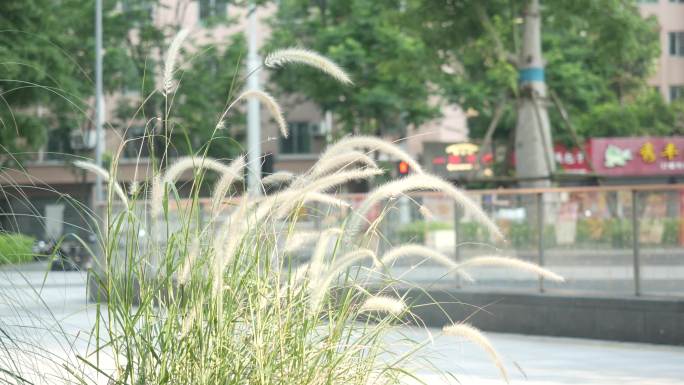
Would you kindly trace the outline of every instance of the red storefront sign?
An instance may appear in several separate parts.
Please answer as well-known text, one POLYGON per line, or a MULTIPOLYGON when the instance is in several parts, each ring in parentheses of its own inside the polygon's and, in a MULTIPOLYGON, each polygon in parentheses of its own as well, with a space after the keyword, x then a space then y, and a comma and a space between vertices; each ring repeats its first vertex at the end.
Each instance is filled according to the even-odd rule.
POLYGON ((684 137, 678 136, 676 137, 645 137, 623 138, 598 138, 590 140, 591 161, 595 171, 598 175, 615 176, 643 176, 666 175, 684 175, 684 137))
POLYGON ((590 170, 588 164, 583 152, 578 147, 568 148, 561 144, 556 144, 554 147, 554 157, 559 168, 567 172, 576 173, 586 173, 590 170))

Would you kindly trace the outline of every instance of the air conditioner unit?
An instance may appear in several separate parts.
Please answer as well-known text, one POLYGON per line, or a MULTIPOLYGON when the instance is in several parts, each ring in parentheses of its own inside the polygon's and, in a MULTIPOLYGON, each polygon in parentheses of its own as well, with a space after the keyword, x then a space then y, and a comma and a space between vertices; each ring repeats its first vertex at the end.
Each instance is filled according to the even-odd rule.
POLYGON ((82 151, 89 150, 93 150, 96 145, 96 134, 95 130, 80 130, 76 129, 78 130, 73 130, 70 134, 70 142, 72 149, 82 151))

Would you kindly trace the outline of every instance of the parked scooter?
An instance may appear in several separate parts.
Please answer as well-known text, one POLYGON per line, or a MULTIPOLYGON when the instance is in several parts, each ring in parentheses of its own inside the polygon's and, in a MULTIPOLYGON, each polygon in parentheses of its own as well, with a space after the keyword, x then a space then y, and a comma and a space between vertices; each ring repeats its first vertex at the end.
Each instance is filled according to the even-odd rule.
POLYGON ((91 258, 87 251, 80 243, 72 241, 64 241, 60 243, 54 240, 43 241, 39 240, 33 245, 33 251, 34 259, 39 260, 46 260, 50 261, 50 269, 53 271, 71 271, 80 270, 88 267, 91 258))

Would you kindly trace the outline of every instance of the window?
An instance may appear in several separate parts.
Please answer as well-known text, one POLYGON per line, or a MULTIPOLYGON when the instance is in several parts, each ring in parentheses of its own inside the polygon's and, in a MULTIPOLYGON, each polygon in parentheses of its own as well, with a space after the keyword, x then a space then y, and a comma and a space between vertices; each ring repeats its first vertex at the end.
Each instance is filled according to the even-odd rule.
POLYGON ((675 86, 670 86, 670 102, 680 99, 684 97, 684 86, 682 85, 679 85, 675 86))
POLYGON ((684 31, 677 32, 669 32, 669 51, 670 55, 675 56, 684 56, 684 31))
POLYGON ((281 154, 305 154, 311 152, 311 140, 313 135, 312 124, 308 122, 289 122, 290 135, 286 138, 281 137, 280 142, 280 150, 281 154))
POLYGON ((136 24, 147 23, 153 19, 154 3, 148 0, 121 0, 121 11, 129 17, 135 20, 136 24))
POLYGON ((227 13, 228 0, 198 0, 199 10, 199 19, 204 21, 212 18, 219 17, 225 17, 227 13))

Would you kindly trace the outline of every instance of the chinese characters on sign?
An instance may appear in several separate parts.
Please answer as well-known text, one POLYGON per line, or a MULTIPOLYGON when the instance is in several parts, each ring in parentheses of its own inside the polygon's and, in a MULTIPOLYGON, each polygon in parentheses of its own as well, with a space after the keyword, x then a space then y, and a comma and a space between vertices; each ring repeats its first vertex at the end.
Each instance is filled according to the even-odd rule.
POLYGON ((556 144, 554 147, 555 160, 562 170, 566 172, 581 173, 586 173, 588 169, 587 161, 583 153, 578 147, 568 148, 561 144, 556 144))
MULTIPOLYGON (((561 144, 554 145, 554 156, 560 170, 567 173, 588 173, 592 171, 598 175, 619 177, 626 176, 655 176, 684 175, 684 136, 672 137, 634 137, 592 138, 587 141, 585 153, 577 147, 567 147, 561 144)), ((437 174, 450 178, 458 178, 478 167, 479 146, 471 143, 444 143, 433 142, 424 144, 423 157, 426 168, 437 174)), ((491 166, 495 159, 491 152, 482 154, 482 176, 492 176, 491 166)), ((510 161, 515 162, 515 154, 510 161)))
POLYGON ((684 155, 681 154, 680 149, 684 149, 684 137, 636 137, 634 138, 596 138, 590 140, 590 146, 592 162, 597 174, 609 176, 649 176, 682 174, 684 170, 684 155))
POLYGON ((459 174, 479 169, 478 160, 478 156, 481 156, 482 176, 492 176, 491 164, 493 163, 493 154, 490 152, 480 154, 480 147, 472 143, 439 143, 427 142, 423 144, 423 157, 430 162, 427 166, 431 171, 439 175, 450 177, 458 177, 459 174))

